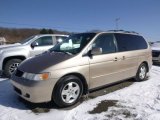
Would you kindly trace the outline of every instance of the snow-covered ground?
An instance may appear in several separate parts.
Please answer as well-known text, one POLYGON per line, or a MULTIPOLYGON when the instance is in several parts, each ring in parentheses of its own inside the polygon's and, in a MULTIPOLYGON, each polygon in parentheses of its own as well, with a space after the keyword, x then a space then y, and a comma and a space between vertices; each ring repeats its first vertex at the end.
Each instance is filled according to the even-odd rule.
MULTIPOLYGON (((49 112, 45 113, 40 113, 36 114, 34 113, 29 109, 25 107, 24 103, 20 102, 19 101, 13 91, 10 83, 9 80, 0 78, 0 120, 55 120, 99 120, 103 119, 110 120, 144 120, 160 120, 160 67, 156 66, 153 66, 151 72, 149 80, 142 82, 137 83, 137 82, 128 87, 122 89, 102 96, 96 97, 97 98, 87 100, 80 104, 76 107, 69 110, 61 109, 51 108, 49 112), (114 101, 116 105, 113 105, 104 111, 100 113, 91 114, 91 110, 92 111, 103 101, 114 101)), ((107 107, 107 105, 103 104, 103 107, 107 107)))

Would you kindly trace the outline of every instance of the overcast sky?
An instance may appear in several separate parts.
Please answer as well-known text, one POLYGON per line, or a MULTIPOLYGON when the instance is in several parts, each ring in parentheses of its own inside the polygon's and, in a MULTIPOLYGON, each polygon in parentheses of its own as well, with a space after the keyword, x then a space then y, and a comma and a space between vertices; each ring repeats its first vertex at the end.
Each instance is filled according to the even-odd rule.
POLYGON ((138 32, 146 37, 150 41, 160 41, 160 0, 0 0, 0 27, 5 27, 28 28, 51 28, 55 29, 68 31, 73 32, 83 32, 91 30, 111 30, 116 29, 115 19, 120 18, 118 21, 118 28, 121 29, 138 32))

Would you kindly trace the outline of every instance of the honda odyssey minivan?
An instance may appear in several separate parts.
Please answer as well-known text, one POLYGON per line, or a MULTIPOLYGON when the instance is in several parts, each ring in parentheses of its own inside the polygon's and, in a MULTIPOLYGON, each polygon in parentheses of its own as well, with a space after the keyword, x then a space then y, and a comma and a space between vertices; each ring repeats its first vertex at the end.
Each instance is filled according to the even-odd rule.
POLYGON ((14 90, 18 95, 27 100, 34 103, 39 103, 43 102, 54 101, 57 105, 61 107, 65 107, 70 106, 74 104, 79 100, 82 95, 87 94, 92 90, 126 79, 134 77, 136 81, 142 81, 146 79, 147 74, 151 68, 152 62, 151 50, 148 44, 142 36, 137 33, 133 32, 121 31, 107 31, 109 32, 86 33, 82 33, 70 35, 66 40, 56 45, 44 53, 31 58, 24 61, 20 64, 15 72, 11 77, 14 90))

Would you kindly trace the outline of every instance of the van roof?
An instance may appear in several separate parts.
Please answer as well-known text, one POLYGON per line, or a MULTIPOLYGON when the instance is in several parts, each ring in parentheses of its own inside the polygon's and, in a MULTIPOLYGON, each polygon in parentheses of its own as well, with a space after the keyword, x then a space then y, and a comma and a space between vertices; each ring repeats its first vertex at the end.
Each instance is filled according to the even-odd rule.
POLYGON ((87 32, 88 33, 98 33, 96 34, 101 33, 118 33, 129 34, 136 35, 140 35, 140 34, 134 31, 130 31, 120 30, 109 30, 107 31, 99 31, 87 32))
POLYGON ((108 30, 107 32, 119 33, 123 33, 134 34, 138 35, 140 34, 134 31, 130 31, 120 30, 108 30))

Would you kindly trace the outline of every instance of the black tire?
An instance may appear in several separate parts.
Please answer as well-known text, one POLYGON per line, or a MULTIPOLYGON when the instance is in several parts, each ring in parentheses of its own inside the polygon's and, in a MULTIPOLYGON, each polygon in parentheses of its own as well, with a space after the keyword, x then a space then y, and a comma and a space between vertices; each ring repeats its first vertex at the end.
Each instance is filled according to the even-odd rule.
MULTIPOLYGON (((4 75, 7 77, 11 77, 11 76, 14 71, 14 69, 12 73, 10 69, 12 65, 17 64, 19 64, 23 61, 20 59, 10 59, 12 60, 8 60, 4 67, 4 75)), ((15 69, 16 71, 16 68, 15 69)))
MULTIPOLYGON (((78 77, 71 75, 67 75, 69 76, 66 76, 60 79, 56 85, 53 92, 52 96, 52 100, 60 107, 68 107, 73 105, 77 103, 82 95, 83 91, 83 85, 81 81, 78 77), (70 99, 71 102, 70 102, 64 99, 68 99, 67 98, 67 95, 61 95, 63 94, 62 91, 65 91, 65 88, 67 92, 68 91, 66 94, 77 94, 76 98, 77 97, 74 101, 72 97, 70 99), (78 90, 76 91, 73 90, 71 93, 67 93, 70 92, 69 87, 68 83, 69 84, 71 85, 72 84, 74 90, 74 86, 79 86, 79 93, 78 90), (68 89, 67 87, 68 85, 68 89)), ((69 95, 68 96, 70 97, 69 95)))
POLYGON ((147 76, 148 69, 146 64, 144 63, 142 63, 139 67, 136 75, 135 80, 138 82, 146 80, 147 76), (144 69, 143 75, 140 73, 142 73, 142 69, 144 69))

